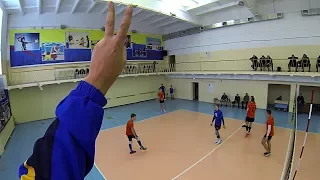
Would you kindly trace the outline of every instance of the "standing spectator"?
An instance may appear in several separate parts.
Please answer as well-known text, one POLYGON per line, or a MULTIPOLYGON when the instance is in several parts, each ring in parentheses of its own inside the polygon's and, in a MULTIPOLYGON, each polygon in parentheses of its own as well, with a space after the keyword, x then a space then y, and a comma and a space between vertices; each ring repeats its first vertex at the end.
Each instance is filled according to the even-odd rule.
POLYGON ((303 109, 305 103, 304 98, 301 92, 300 94, 297 98, 298 112, 301 113, 303 109))
POLYGON ((160 87, 160 88, 164 94, 164 100, 166 98, 165 95, 165 87, 162 83, 160 87))
POLYGON ((247 109, 247 105, 249 101, 249 98, 248 93, 246 93, 243 99, 242 104, 242 109, 245 109, 243 108, 247 109), (244 107, 244 105, 245 105, 245 106, 244 107))
POLYGON ((173 89, 172 85, 170 85, 170 90, 171 100, 175 99, 174 98, 174 87, 173 89))
POLYGON ((158 64, 155 60, 153 63, 153 72, 156 72, 156 64, 158 64))
POLYGON ((223 106, 223 102, 225 102, 227 108, 228 102, 228 97, 225 92, 224 94, 223 92, 223 94, 220 101, 221 105, 222 106, 223 106))
POLYGON ((240 106, 240 97, 237 93, 234 100, 233 103, 232 101, 233 108, 235 104, 238 104, 238 109, 240 106))

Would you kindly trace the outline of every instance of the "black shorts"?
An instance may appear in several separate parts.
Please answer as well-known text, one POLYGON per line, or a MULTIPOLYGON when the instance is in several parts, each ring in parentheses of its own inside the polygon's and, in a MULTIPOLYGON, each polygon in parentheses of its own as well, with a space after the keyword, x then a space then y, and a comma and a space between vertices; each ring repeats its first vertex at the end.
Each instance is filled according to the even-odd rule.
POLYGON ((164 100, 160 100, 160 103, 164 103, 164 100))
POLYGON ((254 122, 256 120, 253 118, 251 118, 247 116, 246 119, 247 122, 254 122))
POLYGON ((214 126, 216 130, 220 130, 221 128, 221 124, 220 126, 216 125, 214 126))
POLYGON ((131 140, 137 138, 133 135, 127 135, 129 141, 133 141, 131 140))
MULTIPOLYGON (((269 142, 272 138, 272 136, 268 136, 267 140, 268 139, 269 142)), ((266 137, 266 133, 263 138, 265 139, 266 137)))

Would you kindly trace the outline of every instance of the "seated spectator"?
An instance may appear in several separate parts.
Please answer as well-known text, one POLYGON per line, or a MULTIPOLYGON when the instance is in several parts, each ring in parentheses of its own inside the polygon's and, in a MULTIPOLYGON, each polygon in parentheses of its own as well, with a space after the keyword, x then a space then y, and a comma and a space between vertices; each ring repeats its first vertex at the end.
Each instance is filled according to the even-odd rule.
POLYGON ((228 97, 225 92, 224 94, 223 92, 223 94, 220 101, 221 105, 222 106, 223 106, 223 102, 224 102, 227 108, 228 104, 228 97))
POLYGON ((320 55, 317 59, 316 66, 317 72, 319 72, 318 69, 319 71, 320 63, 320 55))
POLYGON ((259 62, 260 66, 260 69, 261 71, 265 69, 266 65, 266 59, 264 55, 261 56, 263 57, 261 57, 259 62))
POLYGON ((253 55, 254 56, 249 59, 252 61, 252 65, 251 66, 254 71, 258 70, 257 69, 258 66, 259 68, 259 64, 257 56, 253 55))
POLYGON ((292 71, 291 70, 291 67, 295 67, 296 72, 297 72, 298 64, 301 62, 297 62, 298 57, 296 57, 293 55, 290 57, 288 57, 289 61, 288 66, 288 72, 292 71))
POLYGON ((275 99, 281 101, 282 101, 283 97, 282 99, 282 96, 280 96, 275 99))
POLYGON ((270 67, 271 67, 272 72, 273 70, 273 63, 272 58, 268 55, 266 59, 266 67, 268 68, 268 72, 270 67))
POLYGON ((240 108, 240 96, 237 94, 235 97, 234 101, 232 103, 232 107, 236 106, 234 105, 237 104, 238 104, 238 108, 240 108))
POLYGON ((245 109, 243 108, 247 109, 247 105, 249 101, 249 97, 248 93, 246 93, 243 99, 242 104, 242 109, 245 109))
POLYGON ((309 57, 308 57, 305 53, 301 59, 301 62, 302 72, 304 72, 304 68, 306 67, 310 68, 308 70, 309 73, 310 71, 311 65, 309 57))

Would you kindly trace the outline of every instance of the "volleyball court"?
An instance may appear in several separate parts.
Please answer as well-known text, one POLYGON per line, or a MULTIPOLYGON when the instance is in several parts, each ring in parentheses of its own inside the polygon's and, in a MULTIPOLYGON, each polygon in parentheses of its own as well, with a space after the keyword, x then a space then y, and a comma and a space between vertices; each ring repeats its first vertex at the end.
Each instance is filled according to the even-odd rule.
MULTIPOLYGON (((320 159, 316 161, 316 155, 320 148, 316 141, 320 139, 318 134, 309 134, 308 138, 304 139, 304 132, 297 131, 297 123, 302 120, 297 118, 297 106, 295 102, 292 118, 292 129, 282 128, 275 127, 275 135, 272 141, 272 155, 269 157, 263 157, 264 150, 261 144, 261 140, 266 130, 266 125, 262 124, 255 124, 249 137, 245 138, 245 128, 242 128, 243 121, 229 118, 225 118, 227 128, 221 130, 221 136, 224 141, 220 144, 214 144, 215 137, 214 132, 210 124, 212 119, 212 115, 189 111, 184 110, 180 110, 168 113, 142 121, 136 123, 135 128, 144 145, 148 147, 148 151, 139 151, 139 145, 133 140, 133 148, 138 152, 132 155, 129 151, 126 137, 124 133, 125 125, 100 132, 97 142, 96 149, 96 157, 95 162, 97 167, 106 179, 117 179, 162 180, 166 179, 177 180, 217 179, 232 180, 236 179, 253 180, 257 179, 262 180, 279 179, 284 180, 292 179, 296 173, 295 179, 316 179, 317 175, 316 164, 320 159), (304 144, 303 157, 298 167, 298 165, 302 144, 304 144), (294 170, 298 168, 298 172, 294 170)), ((296 91, 295 100, 297 95, 296 91)))

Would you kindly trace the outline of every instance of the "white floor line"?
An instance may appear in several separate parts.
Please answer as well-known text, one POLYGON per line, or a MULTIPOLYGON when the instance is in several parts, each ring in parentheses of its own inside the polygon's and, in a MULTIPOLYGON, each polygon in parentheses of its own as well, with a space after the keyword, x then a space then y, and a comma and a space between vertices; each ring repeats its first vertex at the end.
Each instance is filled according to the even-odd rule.
POLYGON ((105 180, 107 180, 105 177, 96 164, 95 162, 94 165, 104 179, 105 180))
MULTIPOLYGON (((150 118, 145 119, 135 122, 136 123, 142 122, 147 120, 151 120, 150 119, 162 116, 168 114, 175 112, 180 111, 180 110, 181 109, 170 112, 161 114, 150 118)), ((126 124, 118 126, 117 126, 110 128, 102 130, 100 130, 100 132, 103 131, 111 130, 112 129, 122 127, 126 125, 126 124)), ((107 180, 96 164, 94 163, 95 166, 104 179, 107 180)))
MULTIPOLYGON (((135 123, 139 123, 144 121, 149 120, 153 118, 154 118, 166 115, 174 112, 180 111, 183 109, 178 109, 180 110, 176 110, 174 111, 168 112, 155 116, 145 119, 139 121, 135 121, 135 123)), ((124 125, 121 125, 110 128, 102 130, 99 131, 105 131, 110 130, 116 128, 122 127, 126 125, 127 124, 122 124, 124 125)))
POLYGON ((174 180, 175 180, 191 169, 199 163, 210 155, 215 151, 227 141, 235 134, 241 129, 242 129, 242 126, 240 127, 235 131, 224 141, 216 147, 206 155, 198 161, 182 172, 178 175, 175 177, 171 179, 174 180))

